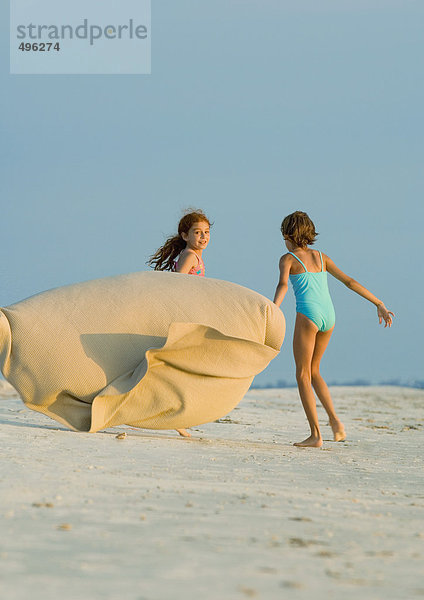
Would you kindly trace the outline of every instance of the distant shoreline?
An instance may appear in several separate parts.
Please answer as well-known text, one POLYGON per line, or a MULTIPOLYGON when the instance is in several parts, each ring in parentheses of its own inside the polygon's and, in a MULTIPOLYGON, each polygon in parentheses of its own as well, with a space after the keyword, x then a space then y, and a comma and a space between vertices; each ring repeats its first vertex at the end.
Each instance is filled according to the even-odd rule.
MULTIPOLYGON (((413 382, 406 382, 399 380, 394 380, 378 382, 371 382, 367 380, 358 379, 353 381, 331 381, 327 383, 331 387, 381 387, 385 386, 410 388, 415 389, 424 389, 424 380, 417 380, 413 382)), ((298 386, 293 382, 277 381, 276 383, 258 384, 253 384, 250 389, 278 389, 295 388, 298 386)))
MULTIPOLYGON (((424 380, 417 380, 413 382, 405 382, 396 380, 386 381, 374 383, 367 380, 358 379, 354 381, 343 381, 341 382, 331 381, 327 384, 331 387, 398 387, 414 389, 424 389, 424 380)), ((294 382, 287 382, 283 380, 278 380, 277 382, 264 384, 254 384, 249 388, 253 390, 282 389, 292 389, 297 387, 294 382)), ((5 394, 10 395, 14 394, 14 389, 0 372, 0 396, 5 394)))

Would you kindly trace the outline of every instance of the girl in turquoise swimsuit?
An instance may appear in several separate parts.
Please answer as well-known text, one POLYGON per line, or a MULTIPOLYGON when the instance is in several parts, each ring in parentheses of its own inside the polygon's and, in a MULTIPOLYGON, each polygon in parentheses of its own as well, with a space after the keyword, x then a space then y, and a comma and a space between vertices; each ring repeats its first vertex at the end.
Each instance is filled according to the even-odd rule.
POLYGON ((285 296, 290 278, 296 298, 296 319, 293 342, 293 348, 296 367, 296 377, 300 396, 311 430, 311 435, 303 441, 295 444, 296 446, 313 447, 322 447, 322 440, 317 415, 315 398, 312 390, 312 386, 327 413, 330 421, 335 441, 344 441, 346 436, 344 427, 336 414, 329 390, 319 371, 320 363, 333 331, 335 322, 335 314, 327 283, 328 272, 352 290, 371 302, 376 306, 380 325, 384 319, 385 327, 391 326, 393 313, 386 308, 384 303, 363 286, 340 270, 329 257, 319 251, 307 247, 314 243, 317 234, 314 224, 305 212, 297 211, 283 219, 281 227, 288 253, 282 256, 279 263, 280 275, 273 302, 279 307, 285 296))

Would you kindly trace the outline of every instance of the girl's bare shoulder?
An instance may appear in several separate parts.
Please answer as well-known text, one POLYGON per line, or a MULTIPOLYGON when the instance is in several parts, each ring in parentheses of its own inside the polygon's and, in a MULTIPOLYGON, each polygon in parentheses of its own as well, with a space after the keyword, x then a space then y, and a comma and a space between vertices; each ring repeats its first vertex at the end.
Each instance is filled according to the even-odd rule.
POLYGON ((279 264, 282 265, 289 264, 293 261, 293 257, 290 253, 286 253, 281 256, 279 260, 279 264))
POLYGON ((186 272, 186 269, 189 270, 194 266, 198 264, 199 260, 196 253, 192 249, 186 248, 181 251, 177 263, 178 267, 178 271, 182 270, 182 272, 186 272))
POLYGON ((280 273, 282 274, 286 274, 286 275, 290 273, 292 269, 294 259, 290 253, 285 253, 287 254, 282 255, 279 260, 279 265, 280 273))
POLYGON ((193 250, 189 248, 184 248, 180 254, 181 259, 182 258, 187 258, 189 257, 195 259, 197 256, 196 252, 193 250))
POLYGON ((326 266, 328 262, 332 262, 330 257, 325 253, 321 251, 322 258, 323 260, 324 266, 326 266))

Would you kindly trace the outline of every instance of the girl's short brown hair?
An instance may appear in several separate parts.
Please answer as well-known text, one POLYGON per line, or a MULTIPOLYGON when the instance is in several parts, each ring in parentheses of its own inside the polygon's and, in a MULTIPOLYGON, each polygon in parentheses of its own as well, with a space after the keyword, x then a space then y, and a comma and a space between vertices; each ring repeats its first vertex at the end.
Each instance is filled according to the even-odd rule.
POLYGON ((301 211, 297 211, 285 217, 281 225, 281 231, 283 236, 287 238, 299 247, 303 247, 314 244, 316 238, 318 234, 315 229, 315 225, 306 213, 301 211))

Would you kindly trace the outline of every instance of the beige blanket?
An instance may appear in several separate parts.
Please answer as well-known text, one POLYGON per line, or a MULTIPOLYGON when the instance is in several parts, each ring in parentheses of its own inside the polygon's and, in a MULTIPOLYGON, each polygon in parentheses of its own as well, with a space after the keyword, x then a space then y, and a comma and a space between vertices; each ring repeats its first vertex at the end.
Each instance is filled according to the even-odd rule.
POLYGON ((214 420, 230 412, 243 397, 256 374, 263 370, 277 354, 284 338, 285 322, 282 312, 270 301, 252 290, 224 281, 166 272, 140 272, 81 283, 47 291, 0 310, 0 367, 5 377, 17 390, 28 407, 43 413, 75 430, 95 432, 101 429, 122 424, 154 429, 184 428, 214 420))

